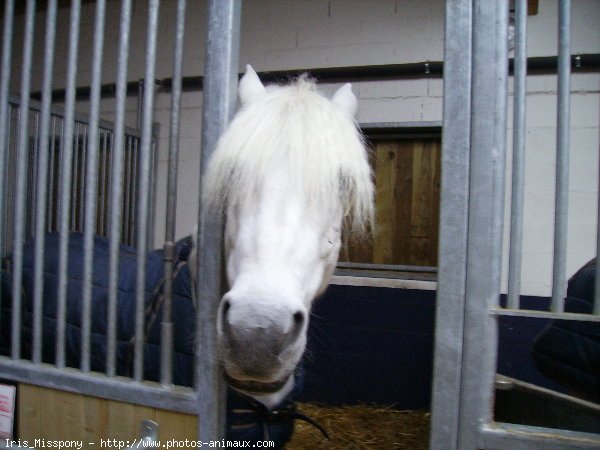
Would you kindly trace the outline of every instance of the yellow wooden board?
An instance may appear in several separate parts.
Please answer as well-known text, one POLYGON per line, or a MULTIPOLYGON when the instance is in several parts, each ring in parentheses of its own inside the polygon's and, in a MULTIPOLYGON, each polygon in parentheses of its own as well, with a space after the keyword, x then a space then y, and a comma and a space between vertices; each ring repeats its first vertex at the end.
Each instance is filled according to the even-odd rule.
POLYGON ((185 440, 196 440, 198 435, 197 427, 198 423, 197 416, 88 396, 25 384, 19 384, 18 389, 17 411, 18 417, 17 438, 32 445, 35 440, 56 441, 76 440, 84 442, 84 448, 100 447, 101 440, 132 441, 140 437, 140 425, 142 420, 149 419, 159 423, 159 440, 165 442, 170 439, 185 440), (88 444, 95 443, 93 447, 88 444))

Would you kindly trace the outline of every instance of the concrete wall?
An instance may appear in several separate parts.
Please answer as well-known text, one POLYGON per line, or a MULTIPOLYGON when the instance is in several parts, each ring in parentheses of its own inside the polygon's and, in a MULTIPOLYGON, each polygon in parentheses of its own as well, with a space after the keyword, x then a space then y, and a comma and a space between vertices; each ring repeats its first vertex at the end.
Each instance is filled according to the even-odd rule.
MULTIPOLYGON (((437 61, 443 60, 444 1, 440 0, 425 1, 413 0, 244 0, 240 69, 250 62, 257 71, 270 70, 437 61)), ((556 81, 554 76, 531 76, 528 84, 527 145, 523 294, 545 296, 550 294, 552 248, 555 129, 556 118, 555 97, 556 81)), ((600 106, 600 74, 574 74, 572 80, 572 131, 568 275, 572 273, 595 254, 600 106)), ((355 83, 354 88, 359 98, 358 121, 362 123, 442 120, 442 81, 433 77, 409 80, 355 83)), ((202 98, 201 92, 189 92, 183 97, 180 176, 179 181, 178 236, 191 232, 196 216, 197 178, 202 98)), ((600 2, 593 0, 574 0, 572 11, 572 53, 600 53, 600 2)), ((201 75, 203 71, 206 1, 189 1, 186 35, 184 75, 201 75)), ((539 15, 529 17, 529 56, 556 55, 556 0, 540 1, 539 15)), ((160 157, 158 183, 158 207, 155 244, 159 245, 163 238, 168 134, 169 94, 158 93, 154 118, 161 123, 160 157)), ((161 5, 159 45, 157 56, 157 78, 170 77, 176 1, 168 0, 161 5)), ((133 24, 128 80, 135 80, 143 76, 145 12, 146 0, 135 0, 133 24)), ((103 83, 115 81, 120 2, 108 1, 103 83)), ((78 85, 89 85, 94 5, 84 5, 78 85)), ((64 87, 66 68, 62 63, 67 48, 68 12, 65 8, 59 15, 54 87, 64 87)), ((44 13, 37 14, 35 60, 40 62, 42 53, 44 13)), ((16 25, 14 57, 15 67, 19 64, 22 26, 16 25)), ((114 106, 112 98, 102 103, 103 116, 110 120, 114 106)), ((135 98, 128 100, 128 123, 135 124, 135 98)), ((41 65, 35 64, 33 90, 40 88, 41 65)), ((18 69, 14 69, 13 92, 18 92, 18 69)), ((325 84, 322 89, 329 94, 338 86, 325 84)), ((87 103, 82 101, 78 107, 84 112, 87 103)))

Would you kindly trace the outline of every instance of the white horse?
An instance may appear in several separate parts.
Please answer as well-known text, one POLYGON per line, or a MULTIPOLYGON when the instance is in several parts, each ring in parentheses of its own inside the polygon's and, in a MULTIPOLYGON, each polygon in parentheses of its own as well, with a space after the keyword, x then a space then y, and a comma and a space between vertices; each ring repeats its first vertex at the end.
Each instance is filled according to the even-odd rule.
POLYGON ((344 85, 328 100, 316 91, 315 83, 304 76, 286 86, 264 86, 253 69, 248 66, 239 84, 240 109, 219 141, 208 167, 203 187, 203 205, 214 213, 226 213, 225 248, 227 276, 230 289, 222 298, 219 309, 217 328, 220 356, 228 383, 234 388, 252 396, 270 408, 278 404, 293 388, 293 372, 305 349, 310 308, 314 299, 325 290, 338 259, 343 225, 351 232, 362 234, 367 232, 373 219, 373 186, 367 151, 354 119, 358 103, 349 84, 344 85))

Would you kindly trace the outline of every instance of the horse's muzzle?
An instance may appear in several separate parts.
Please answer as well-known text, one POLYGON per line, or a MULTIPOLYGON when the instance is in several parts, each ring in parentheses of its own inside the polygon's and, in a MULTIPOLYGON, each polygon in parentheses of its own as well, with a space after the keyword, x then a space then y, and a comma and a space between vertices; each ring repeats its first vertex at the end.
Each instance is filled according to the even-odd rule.
POLYGON ((288 307, 267 305, 251 305, 243 303, 234 304, 225 298, 221 304, 220 319, 220 341, 223 361, 228 380, 232 386, 246 391, 259 392, 275 392, 283 386, 299 360, 304 349, 306 321, 304 312, 300 310, 292 310, 288 307))

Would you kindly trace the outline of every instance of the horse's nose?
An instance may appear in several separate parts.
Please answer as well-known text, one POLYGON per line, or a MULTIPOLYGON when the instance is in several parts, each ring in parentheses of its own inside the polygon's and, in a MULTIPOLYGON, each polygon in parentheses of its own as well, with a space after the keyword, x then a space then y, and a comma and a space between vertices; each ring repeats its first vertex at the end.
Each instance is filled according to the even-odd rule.
POLYGON ((229 359, 235 362, 236 366, 249 375, 254 374, 259 377, 262 369, 280 364, 286 350, 293 346, 300 337, 306 321, 306 312, 286 306, 235 304, 224 298, 221 305, 221 326, 224 348, 229 359))

